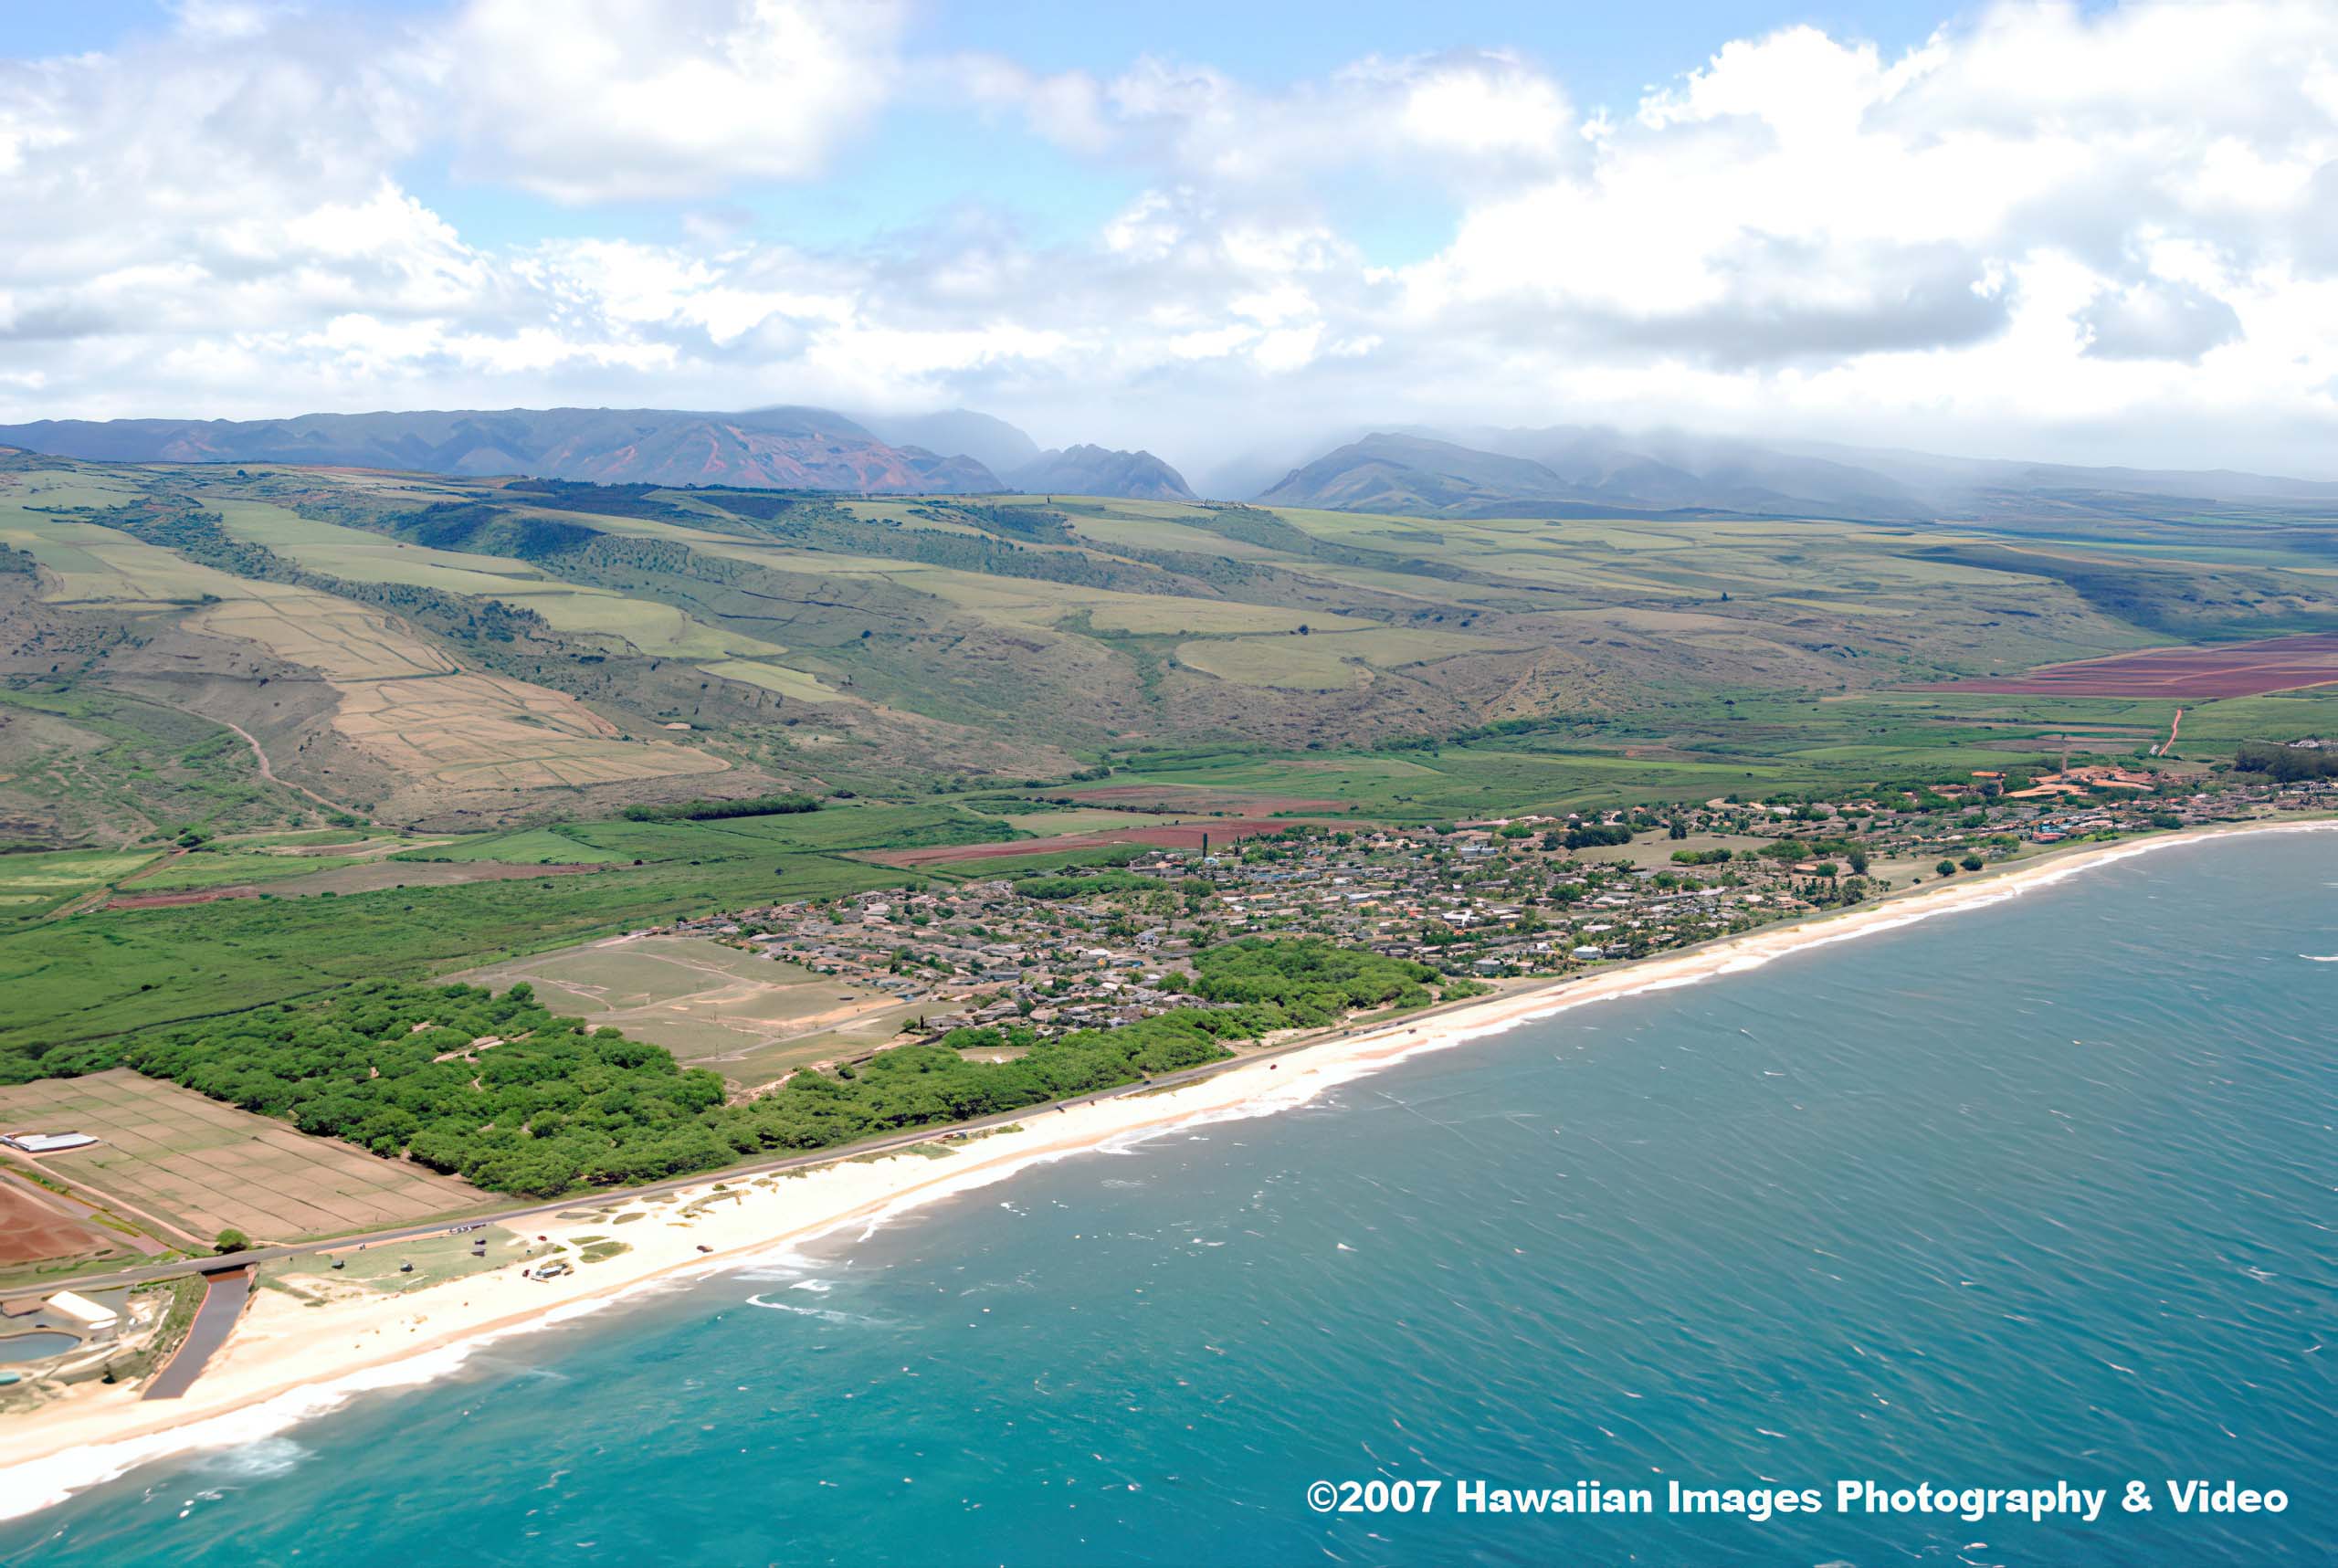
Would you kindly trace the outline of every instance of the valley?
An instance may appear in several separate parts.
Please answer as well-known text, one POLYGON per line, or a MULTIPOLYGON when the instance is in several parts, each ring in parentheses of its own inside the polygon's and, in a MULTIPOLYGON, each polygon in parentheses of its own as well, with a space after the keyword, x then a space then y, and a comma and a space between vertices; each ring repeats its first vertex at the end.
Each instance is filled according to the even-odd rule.
POLYGON ((2161 520, 2129 541, 2029 525, 1743 517, 1437 517, 1095 496, 834 494, 418 474, 271 464, 115 464, 15 453, 0 467, 0 979, 12 999, 0 1046, 8 1076, 38 1079, 111 1062, 121 1039, 272 1007, 325 1005, 359 984, 520 984, 753 1089, 813 1064, 865 1058, 930 1009, 876 963, 833 983, 805 963, 754 968, 706 935, 745 909, 848 912, 863 898, 949 898, 1068 868, 1275 856, 1279 843, 1520 821, 1648 835, 1676 816, 1910 796, 1921 847, 1973 780, 2045 775, 2065 762, 2141 760, 2153 796, 2195 803, 2081 819, 2099 836, 2276 808, 2270 784, 2217 795, 2243 747, 2338 731, 2338 689, 2323 683, 2327 524, 2217 516, 2161 520))

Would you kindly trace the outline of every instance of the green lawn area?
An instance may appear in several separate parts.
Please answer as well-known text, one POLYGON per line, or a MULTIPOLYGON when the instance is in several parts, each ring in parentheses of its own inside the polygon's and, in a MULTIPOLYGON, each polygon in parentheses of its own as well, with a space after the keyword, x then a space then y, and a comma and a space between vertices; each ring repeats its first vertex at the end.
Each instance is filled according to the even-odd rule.
POLYGON ((0 986, 10 1001, 0 1025, 0 1081, 9 1078, 11 1055, 163 1023, 214 1016, 324 991, 359 978, 416 978, 681 917, 787 897, 825 896, 920 879, 914 874, 822 854, 782 853, 749 843, 728 854, 603 873, 273 900, 237 900, 187 907, 97 910, 0 931, 0 986))
POLYGON ((127 894, 195 889, 292 879, 332 868, 364 863, 363 858, 318 855, 272 855, 254 853, 202 853, 184 856, 121 889, 127 894))
POLYGON ((93 849, 0 856, 0 918, 41 916, 83 895, 112 884, 154 860, 161 851, 157 848, 134 848, 123 850, 93 849))
POLYGON ((553 828, 531 828, 504 833, 472 836, 458 842, 421 847, 395 856, 394 859, 462 863, 487 862, 530 865, 554 864, 609 863, 620 858, 615 853, 595 848, 553 828))
POLYGON ((459 1234, 443 1234, 359 1248, 353 1247, 305 1254, 263 1265, 258 1284, 281 1289, 310 1304, 320 1304, 357 1290, 402 1294, 544 1256, 555 1249, 499 1225, 459 1234), (487 1244, 481 1258, 474 1245, 483 1238, 487 1244))

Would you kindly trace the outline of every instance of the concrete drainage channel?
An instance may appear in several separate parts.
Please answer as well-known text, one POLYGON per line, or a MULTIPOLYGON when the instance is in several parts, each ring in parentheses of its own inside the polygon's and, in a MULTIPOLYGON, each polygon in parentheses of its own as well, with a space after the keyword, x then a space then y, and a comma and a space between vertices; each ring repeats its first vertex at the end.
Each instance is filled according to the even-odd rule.
POLYGON ((214 1273, 205 1273, 205 1295, 185 1338, 142 1396, 143 1400, 182 1397, 205 1367, 211 1356, 225 1343, 248 1301, 257 1269, 248 1265, 214 1273))

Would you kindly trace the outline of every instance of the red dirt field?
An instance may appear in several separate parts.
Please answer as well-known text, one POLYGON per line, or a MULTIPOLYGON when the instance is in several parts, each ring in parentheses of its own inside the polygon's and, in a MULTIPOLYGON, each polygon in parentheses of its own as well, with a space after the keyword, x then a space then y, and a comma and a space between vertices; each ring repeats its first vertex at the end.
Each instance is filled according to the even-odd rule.
POLYGON ((1336 822, 1302 818, 1228 818, 1202 823, 1109 829, 1012 841, 871 852, 853 858, 892 867, 922 866, 1048 854, 1122 845, 1191 849, 1199 849, 1205 836, 1214 844, 1225 844, 1245 837, 1273 833, 1312 821, 1319 826, 1355 826, 1352 818, 1336 822))
POLYGON ((117 896, 108 900, 103 907, 107 909, 134 909, 174 907, 229 899, 257 897, 261 890, 258 885, 246 884, 223 888, 117 896))
POLYGON ((13 1179, 0 1178, 0 1266, 102 1255, 118 1249, 111 1237, 61 1211, 13 1179))
POLYGON ((2309 634, 2231 645, 2175 647, 2043 667, 2018 678, 1987 678, 1937 684, 1923 689, 1981 693, 2199 700, 2248 696, 2338 682, 2338 634, 2309 634))

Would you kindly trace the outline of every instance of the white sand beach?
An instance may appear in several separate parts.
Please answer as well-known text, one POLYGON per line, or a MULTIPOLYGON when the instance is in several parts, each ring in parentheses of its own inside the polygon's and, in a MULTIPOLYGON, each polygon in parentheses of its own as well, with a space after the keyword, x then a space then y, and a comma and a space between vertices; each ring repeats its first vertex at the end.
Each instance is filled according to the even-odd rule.
MULTIPOLYGON (((1016 1127, 967 1141, 943 1159, 907 1154, 768 1176, 711 1175, 679 1198, 647 1202, 615 1192, 577 1200, 581 1206, 639 1212, 618 1234, 631 1249, 550 1281, 527 1279, 516 1264, 404 1294, 310 1306, 279 1290, 258 1290, 237 1331, 183 1400, 142 1403, 134 1387, 93 1385, 0 1426, 0 1518, 29 1512, 154 1458, 245 1443, 337 1406, 368 1390, 434 1381, 495 1338, 545 1328, 673 1280, 730 1268, 837 1231, 864 1230, 901 1211, 989 1184, 1031 1166, 1203 1121, 1270 1114, 1419 1053, 1450 1047, 1568 1009, 1750 969, 1802 951, 2010 899, 2101 865, 2203 839, 2244 833, 2338 831, 2338 822, 2295 820, 2246 824, 2073 849, 1983 875, 1928 884, 1848 910, 1729 938, 1670 955, 1515 989, 1430 1016, 1380 1020, 1174 1088, 1026 1113, 1016 1127)), ((606 1213, 591 1217, 524 1219, 516 1226, 557 1240, 613 1233, 606 1213)))

